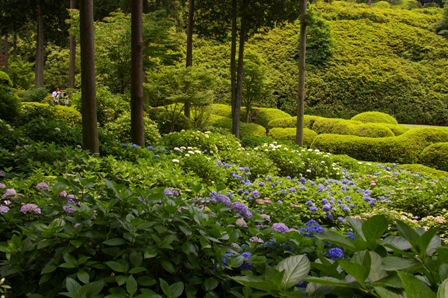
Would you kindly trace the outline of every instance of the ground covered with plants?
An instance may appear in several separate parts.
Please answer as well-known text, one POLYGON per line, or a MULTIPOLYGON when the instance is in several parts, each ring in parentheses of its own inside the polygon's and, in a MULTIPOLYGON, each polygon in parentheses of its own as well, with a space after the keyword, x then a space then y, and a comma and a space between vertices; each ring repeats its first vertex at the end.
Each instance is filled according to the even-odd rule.
POLYGON ((65 142, 34 142, 21 130, 1 121, 0 170, 0 274, 10 289, 1 288, 11 297, 56 297, 323 297, 407 297, 446 297, 448 292, 447 197, 448 180, 429 171, 411 172, 399 165, 360 162, 347 156, 335 155, 276 142, 266 137, 251 137, 240 141, 227 134, 195 131, 185 131, 166 134, 146 148, 116 142, 102 135, 101 156, 93 156, 65 142))

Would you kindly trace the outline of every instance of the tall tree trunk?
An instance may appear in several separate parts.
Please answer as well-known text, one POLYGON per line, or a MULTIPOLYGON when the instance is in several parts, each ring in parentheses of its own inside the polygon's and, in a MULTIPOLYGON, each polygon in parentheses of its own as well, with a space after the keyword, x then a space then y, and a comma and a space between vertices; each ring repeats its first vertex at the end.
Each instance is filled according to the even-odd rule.
POLYGON ((143 5, 142 0, 132 0, 131 25, 131 136, 132 142, 140 146, 145 146, 144 131, 144 117, 143 94, 143 47, 142 24, 143 5))
POLYGON ((232 133, 238 138, 240 138, 240 118, 242 98, 242 89, 244 66, 244 52, 246 33, 246 18, 247 0, 243 0, 243 10, 241 18, 240 26, 239 47, 238 56, 237 79, 235 102, 235 113, 231 116, 233 117, 232 126, 232 133))
POLYGON ((236 51, 237 29, 237 0, 232 0, 232 18, 231 45, 230 64, 231 92, 231 96, 232 118, 232 132, 237 131, 236 124, 234 119, 239 119, 239 114, 237 117, 236 105, 237 107, 236 100, 236 86, 237 78, 236 80, 237 75, 236 64, 236 51))
POLYGON ((43 87, 44 79, 44 32, 43 25, 42 6, 40 0, 37 3, 37 7, 38 11, 37 16, 37 35, 36 46, 35 69, 35 87, 38 88, 43 87))
MULTIPOLYGON (((194 0, 189 0, 188 20, 187 31, 187 44, 186 63, 186 67, 190 67, 192 66, 193 56, 193 36, 194 14, 194 0)), ((185 110, 184 111, 184 115, 189 119, 190 117, 191 111, 191 106, 189 101, 187 101, 184 106, 185 110)))
MULTIPOLYGON (((75 83, 76 63, 76 38, 74 35, 70 35, 70 54, 69 75, 69 88, 75 88, 75 83)), ((75 7, 75 0, 70 0, 70 9, 74 9, 75 7)))
POLYGON ((304 135, 303 137, 304 125, 304 111, 305 89, 305 77, 306 55, 306 10, 307 2, 306 0, 302 0, 301 7, 300 27, 299 50, 299 67, 298 90, 297 115, 296 134, 296 144, 303 147, 303 143, 304 135))
POLYGON ((80 30, 83 34, 80 35, 81 64, 81 77, 82 117, 83 139, 83 148, 90 151, 95 154, 99 154, 99 147, 97 121, 96 90, 95 65, 94 54, 94 35, 93 12, 93 0, 80 0, 80 30))

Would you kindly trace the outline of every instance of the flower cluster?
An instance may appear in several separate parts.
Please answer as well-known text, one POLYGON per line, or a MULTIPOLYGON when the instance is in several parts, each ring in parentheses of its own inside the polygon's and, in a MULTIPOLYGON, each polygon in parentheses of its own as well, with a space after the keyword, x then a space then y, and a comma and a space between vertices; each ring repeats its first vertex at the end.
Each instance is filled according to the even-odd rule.
POLYGON ((244 204, 240 202, 234 202, 232 205, 233 210, 238 212, 241 215, 245 217, 252 218, 252 213, 250 212, 248 207, 244 204))
POLYGON ((48 184, 44 182, 41 182, 37 184, 36 187, 37 190, 48 191, 50 190, 48 184))
POLYGON ((41 214, 41 210, 37 205, 28 203, 29 204, 25 204, 21 207, 20 212, 24 213, 22 214, 32 213, 37 214, 41 214))
POLYGON ((273 230, 280 233, 284 233, 289 231, 290 229, 283 223, 274 223, 272 226, 273 230))
POLYGON ((333 260, 339 259, 343 259, 344 257, 344 253, 342 249, 338 247, 333 247, 335 248, 330 248, 327 253, 329 258, 333 260))
POLYGON ((299 231, 301 234, 305 234, 307 236, 312 237, 316 234, 319 234, 325 231, 325 228, 321 227, 319 223, 316 221, 312 219, 305 224, 306 227, 300 228, 299 231))
POLYGON ((229 197, 225 195, 221 194, 219 194, 215 191, 212 191, 210 195, 210 197, 218 203, 222 203, 226 206, 229 206, 231 203, 231 201, 229 197))

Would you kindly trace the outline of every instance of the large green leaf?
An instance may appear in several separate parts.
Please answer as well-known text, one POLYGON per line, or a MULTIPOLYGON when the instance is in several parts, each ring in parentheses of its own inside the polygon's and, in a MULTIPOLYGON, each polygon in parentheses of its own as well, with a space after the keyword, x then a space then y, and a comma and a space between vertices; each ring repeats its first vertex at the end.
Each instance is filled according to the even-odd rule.
MULTIPOLYGON (((354 278, 362 285, 364 285, 367 278, 369 274, 369 269, 368 269, 364 266, 360 264, 348 261, 340 261, 339 264, 346 272, 354 278)), ((365 255, 368 256, 368 254, 365 255)))
POLYGON ((260 276, 235 276, 230 278, 241 284, 252 288, 255 289, 266 291, 266 292, 280 290, 273 283, 260 276))
POLYGON ((73 279, 69 277, 67 277, 66 280, 66 287, 70 294, 78 294, 81 288, 81 285, 73 279))
POLYGON ((448 279, 445 279, 439 287, 437 294, 437 298, 444 298, 448 297, 448 279))
POLYGON ((324 285, 338 287, 358 288, 360 287, 358 285, 349 283, 343 280, 341 280, 331 277, 308 277, 303 279, 306 281, 324 285))
POLYGON ((123 238, 112 238, 114 239, 110 239, 103 242, 106 245, 113 246, 117 246, 127 243, 123 238))
POLYGON ((382 266, 384 270, 388 271, 407 270, 419 268, 422 266, 421 263, 414 259, 407 259, 398 257, 394 257, 393 256, 389 257, 386 257, 382 259, 382 266))
POLYGON ((181 296, 184 290, 184 283, 182 282, 177 282, 171 285, 170 284, 170 288, 172 295, 173 298, 177 298, 177 297, 181 296))
POLYGON ((404 293, 401 291, 393 290, 382 287, 374 287, 375 290, 378 295, 382 298, 404 298, 406 297, 404 293))
POLYGON ((377 239, 378 241, 381 237, 388 228, 389 223, 386 217, 382 215, 377 215, 370 218, 362 224, 362 230, 364 235, 368 242, 375 243, 377 239))
POLYGON ((355 248, 354 244, 349 240, 345 237, 335 232, 331 231, 327 231, 320 234, 315 234, 316 238, 333 243, 333 244, 349 249, 354 250, 355 248))
POLYGON ((351 261, 365 266, 369 270, 369 274, 367 278, 370 282, 374 282, 382 279, 386 277, 387 277, 387 275, 386 271, 382 269, 382 257, 378 254, 372 251, 361 251, 363 252, 356 253, 353 257, 351 261), (370 264, 366 265, 364 263, 369 260, 370 260, 370 264), (370 258, 366 258, 366 254, 369 254, 370 258))
POLYGON ((409 226, 403 222, 399 221, 397 221, 396 224, 401 236, 402 236, 410 242, 412 246, 415 246, 417 239, 420 237, 416 231, 415 231, 409 226))
POLYGON ((412 248, 412 246, 408 240, 401 236, 390 236, 386 238, 381 242, 381 243, 386 246, 389 247, 391 246, 399 250, 407 250, 412 248))
POLYGON ((131 275, 130 275, 127 280, 126 285, 126 289, 130 296, 132 297, 137 291, 138 287, 137 282, 133 276, 131 275))
POLYGON ((362 225, 363 225, 362 221, 359 219, 350 217, 346 217, 346 219, 351 225, 356 234, 358 234, 358 235, 362 240, 367 241, 362 229, 362 225))
POLYGON ((285 259, 280 262, 275 268, 279 271, 285 271, 282 281, 282 285, 283 289, 287 289, 291 288, 300 282, 308 273, 310 269, 310 263, 308 259, 305 255, 299 255, 295 256, 292 256, 285 259))
POLYGON ((424 282, 417 278, 413 275, 405 272, 398 271, 398 274, 403 283, 404 288, 408 298, 435 298, 436 296, 424 282))
POLYGON ((436 234, 440 229, 440 227, 435 227, 437 228, 432 228, 426 232, 417 239, 416 244, 419 250, 420 256, 424 257, 427 253, 427 251, 429 256, 433 254, 437 248, 441 243, 440 239, 436 234), (434 242, 433 239, 436 238, 434 242), (429 252, 428 250, 429 247, 429 252))

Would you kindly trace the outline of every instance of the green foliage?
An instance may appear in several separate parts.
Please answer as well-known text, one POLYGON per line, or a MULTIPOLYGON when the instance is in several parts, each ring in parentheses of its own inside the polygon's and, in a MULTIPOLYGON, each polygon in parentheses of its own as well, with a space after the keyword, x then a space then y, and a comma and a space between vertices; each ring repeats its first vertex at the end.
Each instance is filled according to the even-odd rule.
POLYGON ((73 127, 77 125, 81 124, 82 118, 80 113, 72 107, 62 106, 55 106, 48 104, 39 103, 33 102, 24 102, 22 106, 20 114, 16 119, 16 123, 19 125, 23 125, 34 119, 41 118, 50 120, 54 120, 63 122, 69 126, 73 127))
MULTIPOLYGON (((296 137, 296 128, 272 128, 269 132, 269 136, 276 140, 280 140, 284 141, 286 140, 295 143, 296 137)), ((305 147, 309 148, 314 139, 317 135, 318 134, 314 131, 310 129, 305 127, 303 131, 304 136, 303 143, 304 147, 305 147)))
MULTIPOLYGON (((284 128, 288 127, 291 128, 295 128, 297 124, 297 117, 295 116, 293 117, 288 117, 279 119, 275 119, 269 122, 268 125, 268 129, 274 128, 275 127, 284 128)), ((314 122, 322 117, 318 116, 308 115, 304 115, 304 127, 311 129, 313 128, 314 122)))
MULTIPOLYGON (((251 123, 245 123, 241 122, 240 125, 240 137, 243 138, 246 136, 262 136, 266 135, 266 129, 262 126, 257 124, 251 123)), ((210 125, 220 128, 226 129, 227 131, 231 131, 232 129, 232 119, 225 117, 216 115, 212 115, 210 119, 210 125)))
MULTIPOLYGON (((100 127, 102 127, 108 123, 113 122, 123 114, 130 111, 130 105, 129 101, 125 96, 118 94, 112 94, 108 87, 99 87, 96 89, 97 111, 97 119, 100 127)), ((81 101, 81 92, 78 91, 71 95, 70 96, 70 100, 72 105, 81 113, 82 102, 81 101)))
POLYGON ((288 117, 290 115, 282 111, 277 109, 267 108, 258 108, 259 112, 256 115, 255 119, 255 123, 260 125, 266 128, 268 128, 270 122, 276 119, 280 119, 288 117))
POLYGON ((2 71, 0 71, 0 87, 3 88, 8 88, 13 87, 13 83, 10 78, 8 74, 2 71))
POLYGON ((82 138, 81 127, 79 126, 76 128, 71 128, 66 122, 54 120, 50 118, 34 118, 27 123, 21 126, 21 129, 26 136, 32 140, 36 142, 42 142, 59 144, 63 144, 73 146, 82 145, 82 138))
MULTIPOLYGON (((323 18, 320 12, 312 9, 311 5, 311 10, 307 16, 307 36, 308 36, 306 44, 306 63, 309 64, 318 66, 319 65, 325 64, 326 61, 331 58, 334 52, 334 42, 330 26, 328 21, 323 18)), ((299 59, 300 54, 297 49, 297 54, 296 59, 299 59)))
MULTIPOLYGON (((123 143, 131 143, 131 119, 130 114, 124 113, 112 122, 106 123, 104 127, 106 132, 115 136, 115 139, 123 143)), ((147 117, 144 117, 145 144, 150 145, 155 144, 160 138, 160 134, 154 121, 147 117)))
POLYGON ((3 119, 11 122, 15 120, 15 118, 19 115, 20 111, 20 108, 21 104, 19 98, 14 94, 9 89, 2 86, 0 86, 0 119, 3 119))
POLYGON ((231 118, 232 114, 231 106, 226 104, 218 104, 214 103, 216 104, 212 104, 212 114, 229 118, 231 118))
POLYGON ((419 159, 420 163, 436 169, 444 171, 448 171, 448 143, 444 142, 445 143, 435 143, 428 146, 421 152, 419 159))
MULTIPOLYGON (((46 60, 45 73, 44 72, 46 86, 52 88, 57 85, 60 89, 64 89, 68 87, 69 72, 69 68, 70 50, 66 48, 60 48, 56 46, 51 46, 45 49, 49 52, 46 60)), ((79 55, 77 61, 76 69, 80 70, 80 66, 79 55)))
POLYGON ((33 72, 34 63, 25 60, 20 57, 16 56, 10 56, 8 62, 9 63, 8 68, 8 73, 13 83, 13 87, 20 90, 27 90, 33 87, 34 81, 34 70, 33 72))
POLYGON ((190 120, 183 114, 177 109, 174 107, 166 106, 164 107, 146 107, 145 111, 146 111, 150 119, 156 122, 160 133, 165 134, 172 132, 180 131, 186 129, 190 129, 192 125, 190 120))
POLYGON ((419 174, 436 177, 448 177, 448 172, 435 169, 433 167, 427 166, 420 164, 400 164, 399 168, 409 171, 413 173, 419 174))
POLYGON ((365 112, 358 114, 351 118, 351 120, 358 121, 365 123, 380 123, 391 124, 395 125, 399 123, 397 121, 394 117, 382 112, 375 112, 369 111, 371 112, 365 112))
POLYGON ((48 88, 43 87, 41 88, 32 88, 27 90, 21 94, 21 98, 22 102, 36 102, 40 103, 41 102, 49 95, 51 95, 49 91, 48 92, 48 88))

